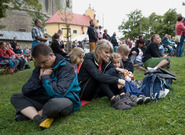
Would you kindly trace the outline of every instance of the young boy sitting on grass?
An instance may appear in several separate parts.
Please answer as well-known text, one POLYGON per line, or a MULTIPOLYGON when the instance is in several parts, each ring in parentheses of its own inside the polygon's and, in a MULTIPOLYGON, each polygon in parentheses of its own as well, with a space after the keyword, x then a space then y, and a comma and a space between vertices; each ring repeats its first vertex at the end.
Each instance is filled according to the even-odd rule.
POLYGON ((127 70, 132 72, 133 74, 134 72, 134 66, 130 59, 128 58, 130 51, 128 46, 124 44, 119 46, 118 45, 117 52, 120 56, 121 56, 123 65, 123 68, 127 70))
POLYGON ((74 71, 74 69, 69 62, 65 60, 65 58, 60 55, 55 55, 50 47, 44 44, 39 44, 34 47, 32 52, 32 56, 34 60, 38 66, 34 70, 31 77, 27 82, 22 88, 22 93, 15 93, 11 98, 11 104, 15 107, 16 111, 15 119, 19 121, 28 119, 28 118, 32 120, 36 123, 43 128, 49 128, 54 119, 60 116, 66 116, 78 110, 80 105, 81 105, 79 97, 80 88, 78 82, 77 76, 74 71))

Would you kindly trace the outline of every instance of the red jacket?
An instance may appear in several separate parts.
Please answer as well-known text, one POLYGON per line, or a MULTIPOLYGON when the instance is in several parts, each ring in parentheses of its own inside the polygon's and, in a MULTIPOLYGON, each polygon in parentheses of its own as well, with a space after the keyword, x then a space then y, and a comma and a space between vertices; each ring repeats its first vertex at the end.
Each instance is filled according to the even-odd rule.
POLYGON ((185 27, 181 21, 178 21, 175 28, 176 30, 176 35, 183 35, 183 31, 185 31, 185 27))
POLYGON ((11 54, 8 50, 0 48, 0 58, 10 58, 11 54))

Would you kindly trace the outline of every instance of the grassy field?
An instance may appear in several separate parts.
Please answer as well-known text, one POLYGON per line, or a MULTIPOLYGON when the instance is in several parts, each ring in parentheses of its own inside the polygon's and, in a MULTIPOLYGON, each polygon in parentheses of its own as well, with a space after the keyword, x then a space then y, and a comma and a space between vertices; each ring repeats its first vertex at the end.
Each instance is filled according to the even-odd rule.
MULTIPOLYGON (((107 98, 97 99, 86 105, 81 107, 79 111, 65 118, 61 118, 56 120, 49 129, 45 130, 41 129, 30 120, 21 122, 14 121, 15 110, 13 106, 11 105, 10 100, 11 95, 16 92, 21 92, 22 85, 27 81, 32 72, 33 64, 34 63, 30 63, 32 70, 25 70, 12 75, 2 75, 2 70, 0 70, 0 135, 6 135, 10 134, 12 135, 21 134, 40 135, 38 134, 49 135, 59 135, 57 134, 66 135, 122 135, 120 134, 127 135, 185 135, 185 83, 184 79, 185 75, 185 57, 181 58, 171 58, 172 65, 169 71, 175 74, 178 80, 174 81, 172 87, 174 90, 174 95, 171 91, 166 98, 157 101, 153 101, 145 105, 140 105, 135 107, 128 111, 115 110, 110 107, 110 103, 107 98)), ((135 70, 135 78, 138 80, 142 80, 144 76, 144 71, 135 70)))

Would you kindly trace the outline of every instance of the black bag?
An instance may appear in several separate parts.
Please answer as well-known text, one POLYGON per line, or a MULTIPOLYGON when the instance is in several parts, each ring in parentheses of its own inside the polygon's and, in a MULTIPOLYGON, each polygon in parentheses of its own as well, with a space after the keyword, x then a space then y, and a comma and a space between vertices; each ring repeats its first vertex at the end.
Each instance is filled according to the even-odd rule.
POLYGON ((5 66, 5 65, 9 66, 10 64, 10 59, 1 59, 0 62, 0 66, 5 66))
POLYGON ((177 80, 176 76, 168 71, 164 69, 159 67, 160 68, 156 68, 158 69, 152 71, 152 73, 150 70, 145 73, 145 75, 148 75, 155 74, 161 78, 165 80, 166 84, 169 86, 172 84, 173 80, 177 80))

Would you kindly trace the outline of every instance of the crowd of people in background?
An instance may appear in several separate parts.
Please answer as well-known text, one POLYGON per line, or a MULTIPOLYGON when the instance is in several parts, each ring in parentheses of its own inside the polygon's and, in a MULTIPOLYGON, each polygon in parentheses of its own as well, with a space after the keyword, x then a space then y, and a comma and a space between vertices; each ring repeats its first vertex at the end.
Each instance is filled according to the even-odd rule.
MULTIPOLYGON (((45 43, 48 39, 44 37, 40 28, 42 23, 39 19, 35 21, 35 26, 32 31, 33 40, 32 51, 32 56, 35 62, 35 68, 31 77, 23 88, 23 93, 15 93, 10 100, 16 109, 16 114, 15 116, 16 120, 20 120, 31 119, 42 127, 45 120, 49 118, 50 125, 56 117, 69 115, 69 114, 78 110, 81 105, 80 101, 90 101, 95 97, 107 96, 110 101, 111 107, 122 110, 128 110, 139 104, 148 103, 151 99, 143 94, 135 84, 134 73, 134 67, 144 70, 154 70, 159 67, 164 68, 170 68, 170 59, 166 54, 173 56, 182 57, 184 46, 184 39, 185 27, 183 23, 184 19, 180 16, 177 20, 176 29, 176 36, 172 38, 170 34, 165 34, 162 40, 158 34, 153 35, 146 41, 142 35, 138 35, 138 38, 133 41, 128 39, 118 42, 115 31, 111 37, 106 29, 102 33, 102 26, 95 27, 95 23, 94 20, 90 20, 90 25, 87 32, 89 39, 89 43, 87 39, 80 41, 76 41, 65 43, 61 29, 52 36, 53 42, 47 46, 45 43), (85 53, 86 46, 89 44, 89 53, 85 53), (180 41, 177 41, 177 36, 180 36, 180 41)), ((10 58, 13 63, 19 63, 26 58, 19 58, 24 52, 30 56, 30 51, 27 47, 23 52, 16 42, 15 38, 12 44, 7 46, 5 42, 0 44, 0 55, 6 51, 7 55, 6 58, 10 58), (10 53, 9 49, 14 51, 16 53, 10 53), (11 56, 21 54, 12 58, 14 57, 11 56)))

